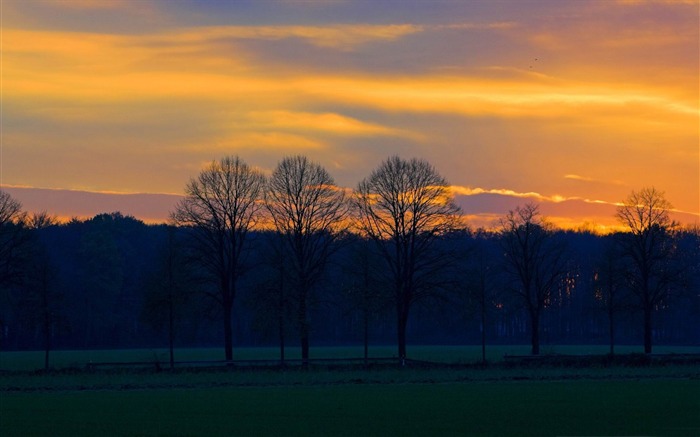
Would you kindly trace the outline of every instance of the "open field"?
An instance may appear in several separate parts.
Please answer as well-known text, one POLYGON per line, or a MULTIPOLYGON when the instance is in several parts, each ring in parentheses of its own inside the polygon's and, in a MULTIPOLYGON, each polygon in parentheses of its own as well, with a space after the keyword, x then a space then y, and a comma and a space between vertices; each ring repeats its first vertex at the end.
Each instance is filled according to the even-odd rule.
POLYGON ((644 380, 640 381, 478 382, 442 384, 350 384, 217 388, 48 392, 40 393, 3 393, 0 405, 0 425, 3 437, 42 435, 90 436, 99 435, 130 436, 135 435, 206 436, 229 435, 347 435, 351 436, 392 435, 538 435, 649 435, 700 436, 700 380, 644 380))
MULTIPOLYGON (((55 369, 72 368, 81 368, 92 362, 131 362, 168 363, 168 351, 163 349, 131 349, 129 350, 110 350, 52 351, 50 355, 50 366, 55 369)), ((473 363, 481 360, 481 350, 479 346, 408 346, 408 354, 411 359, 448 363, 473 363)), ((44 362, 44 351, 24 351, 16 352, 0 351, 0 370, 16 371, 42 369, 44 362)), ((223 348, 189 348, 175 350, 175 361, 223 360, 223 348)), ((311 348, 311 358, 363 358, 362 346, 311 348)), ((542 354, 562 354, 573 355, 596 354, 605 355, 608 351, 608 347, 604 345, 568 346, 542 346, 542 354)), ((279 358, 279 349, 274 347, 261 347, 257 348, 234 348, 234 360, 275 360, 279 358)), ((525 345, 508 346, 491 346, 487 348, 487 359, 491 362, 500 362, 505 355, 529 355, 529 346, 525 345)), ((684 346, 656 346, 654 353, 700 353, 700 347, 684 346)), ((392 346, 374 346, 369 349, 369 357, 396 357, 396 348, 392 346)), ((620 354, 641 353, 643 349, 639 346, 616 346, 616 352, 620 354)), ((300 359, 299 349, 290 347, 286 351, 286 359, 300 359)))
MULTIPOLYGON (((96 361, 167 361, 163 351, 56 351, 55 371, 33 371, 42 364, 41 352, 5 352, 1 355, 4 372, 0 372, 0 436, 158 435, 179 436, 256 435, 496 435, 645 435, 700 436, 700 365, 583 366, 509 366, 501 362, 504 354, 527 354, 527 347, 491 347, 492 366, 419 367, 386 365, 370 368, 320 368, 254 369, 237 367, 192 368, 158 371, 153 367, 86 370, 85 363, 96 361)), ((480 359, 479 347, 414 347, 408 351, 416 358, 451 363, 474 363, 480 359)), ((361 357, 361 348, 328 348, 311 351, 319 358, 361 357)), ((220 359, 218 349, 178 350, 178 360, 220 359)), ((276 349, 238 349, 237 359, 276 359, 276 349)), ((561 347, 549 353, 574 354, 605 353, 606 348, 561 347)), ((675 348, 664 352, 696 353, 698 348, 675 348)), ((371 355, 391 356, 391 349, 374 349, 371 355)))

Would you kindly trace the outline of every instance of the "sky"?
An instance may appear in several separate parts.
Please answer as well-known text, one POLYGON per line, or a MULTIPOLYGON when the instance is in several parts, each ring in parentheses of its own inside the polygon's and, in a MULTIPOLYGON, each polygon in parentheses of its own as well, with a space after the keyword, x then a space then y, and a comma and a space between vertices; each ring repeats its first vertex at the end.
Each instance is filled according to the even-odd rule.
POLYGON ((654 186, 673 204, 676 221, 693 224, 700 219, 700 1, 607 0, 379 1, 71 0, 2 0, 2 89, 0 185, 29 209, 68 217, 84 217, 118 210, 149 222, 164 221, 190 179, 211 161, 232 154, 269 173, 284 156, 302 154, 323 165, 341 186, 353 188, 389 155, 427 159, 453 186, 457 201, 472 226, 489 226, 509 210, 528 202, 537 202, 551 222, 567 228, 615 226, 615 205, 640 188, 654 186))

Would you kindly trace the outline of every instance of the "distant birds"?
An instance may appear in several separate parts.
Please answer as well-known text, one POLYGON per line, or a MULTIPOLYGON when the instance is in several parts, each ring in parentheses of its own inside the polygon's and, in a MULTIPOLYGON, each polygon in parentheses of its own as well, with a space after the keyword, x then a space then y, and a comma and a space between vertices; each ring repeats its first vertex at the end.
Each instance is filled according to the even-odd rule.
MULTIPOLYGON (((534 61, 537 62, 538 60, 538 58, 534 58, 534 61)), ((529 68, 532 69, 533 67, 533 65, 530 65, 529 68)))

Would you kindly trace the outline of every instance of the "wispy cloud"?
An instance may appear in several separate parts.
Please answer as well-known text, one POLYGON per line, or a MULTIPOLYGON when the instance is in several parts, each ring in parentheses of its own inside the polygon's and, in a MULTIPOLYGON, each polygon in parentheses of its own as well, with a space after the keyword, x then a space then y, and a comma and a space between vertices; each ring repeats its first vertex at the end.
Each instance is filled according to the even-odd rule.
POLYGON ((565 196, 557 194, 548 195, 544 195, 537 192, 520 192, 509 189, 486 189, 478 187, 453 186, 450 187, 453 194, 459 196, 472 196, 484 194, 494 194, 504 196, 527 199, 531 199, 540 202, 560 203, 570 201, 580 201, 593 204, 620 205, 620 203, 611 202, 600 200, 582 198, 578 196, 565 196))
POLYGON ((284 38, 296 35, 325 44, 395 38, 417 29, 401 26, 362 26, 331 28, 268 27, 256 28, 209 28, 158 35, 132 36, 26 31, 9 29, 5 31, 4 77, 6 96, 20 98, 28 96, 111 101, 175 98, 226 100, 247 98, 252 101, 269 98, 302 101, 307 98, 331 100, 336 103, 358 105, 388 111, 461 114, 465 116, 536 117, 552 118, 580 117, 585 107, 587 116, 609 119, 611 113, 623 114, 636 124, 639 115, 653 118, 657 122, 685 117, 696 120, 700 113, 697 102, 663 90, 629 86, 621 89, 617 84, 579 84, 563 81, 546 83, 531 77, 493 79, 428 75, 405 77, 400 74, 380 76, 327 74, 313 76, 279 68, 272 70, 253 62, 245 50, 221 51, 221 38, 228 36, 245 37, 284 38))
POLYGON ((617 0, 617 3, 622 5, 637 6, 641 6, 651 4, 674 5, 685 5, 698 6, 698 0, 617 0))
POLYGON ((40 0, 40 3, 44 3, 50 6, 58 8, 75 9, 100 10, 126 8, 133 5, 134 1, 124 0, 40 0))
POLYGON ((324 26, 302 25, 253 26, 212 26, 182 29, 148 36, 144 40, 144 44, 188 44, 227 40, 260 40, 275 41, 292 38, 302 40, 319 47, 339 49, 351 49, 364 44, 382 41, 393 41, 412 34, 424 31, 424 26, 409 24, 374 25, 368 24, 339 24, 324 26))
POLYGON ((335 113, 319 113, 299 112, 279 110, 275 111, 261 111, 248 113, 246 125, 252 128, 269 129, 282 129, 317 132, 348 136, 383 136, 416 137, 416 135, 404 130, 392 128, 373 123, 366 122, 350 117, 335 113))
POLYGON ((193 151, 202 150, 214 151, 217 153, 228 153, 232 150, 244 151, 247 150, 264 150, 273 153, 289 153, 293 152, 298 153, 305 153, 320 150, 326 148, 326 144, 321 141, 307 136, 282 132, 272 131, 262 132, 248 131, 235 133, 223 138, 216 140, 212 143, 192 143, 187 148, 193 151))
POLYGON ((3 1, 3 168, 5 181, 46 186, 135 191, 144 187, 160 191, 179 191, 201 162, 238 152, 251 164, 271 169, 284 153, 306 153, 329 167, 343 185, 353 186, 389 154, 426 158, 461 188, 463 200, 492 200, 500 206, 535 200, 558 210, 614 208, 612 200, 625 198, 628 189, 651 184, 666 190, 674 204, 685 210, 697 210, 698 78, 697 1, 691 7, 644 2, 629 7, 612 1, 581 3, 575 0, 549 3, 438 2, 397 9, 394 2, 379 0, 370 8, 362 2, 308 5, 224 2, 118 1, 3 1))
POLYGON ((589 177, 579 175, 575 174, 567 174, 563 176, 565 179, 578 181, 583 182, 595 183, 602 184, 616 185, 621 186, 626 184, 623 181, 615 180, 606 180, 589 177))

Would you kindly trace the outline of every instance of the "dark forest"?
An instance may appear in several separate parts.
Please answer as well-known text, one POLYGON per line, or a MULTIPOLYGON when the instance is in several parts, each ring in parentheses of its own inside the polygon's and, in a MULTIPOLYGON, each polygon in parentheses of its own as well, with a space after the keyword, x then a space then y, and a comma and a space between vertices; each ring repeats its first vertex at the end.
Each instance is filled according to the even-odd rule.
MULTIPOLYGON (((5 258, 0 310, 0 347, 4 350, 44 349, 48 343, 54 349, 167 347, 170 333, 176 347, 215 346, 223 345, 222 310, 216 300, 215 285, 184 250, 192 229, 162 225, 147 225, 132 217, 111 213, 61 224, 50 223, 24 227, 10 222, 3 224, 4 245, 21 240, 21 245, 5 258), (168 277, 175 284, 168 289, 168 277)), ((441 236, 436 247, 443 262, 430 283, 432 288, 416 300, 408 320, 406 336, 409 344, 479 344, 483 340, 488 344, 528 344, 531 330, 527 309, 519 299, 505 259, 502 233, 466 229, 441 236)), ((602 235, 556 230, 552 237, 564 245, 563 271, 543 305, 539 330, 542 345, 572 344, 643 344, 643 310, 625 281, 625 258, 616 253, 616 241, 625 234, 602 235)), ((314 346, 362 344, 365 338, 372 344, 396 344, 396 316, 380 256, 363 239, 349 232, 333 243, 337 246, 324 271, 311 290, 308 320, 310 341, 314 346)), ((278 345, 299 346, 299 334, 295 318, 298 302, 282 293, 288 279, 275 248, 278 234, 271 232, 251 232, 245 251, 245 268, 239 282, 232 318, 234 352, 236 346, 278 345)), ((700 298, 698 293, 700 277, 700 234, 694 229, 674 232, 672 265, 677 275, 668 286, 668 294, 653 307, 653 344, 700 345, 700 298)))

